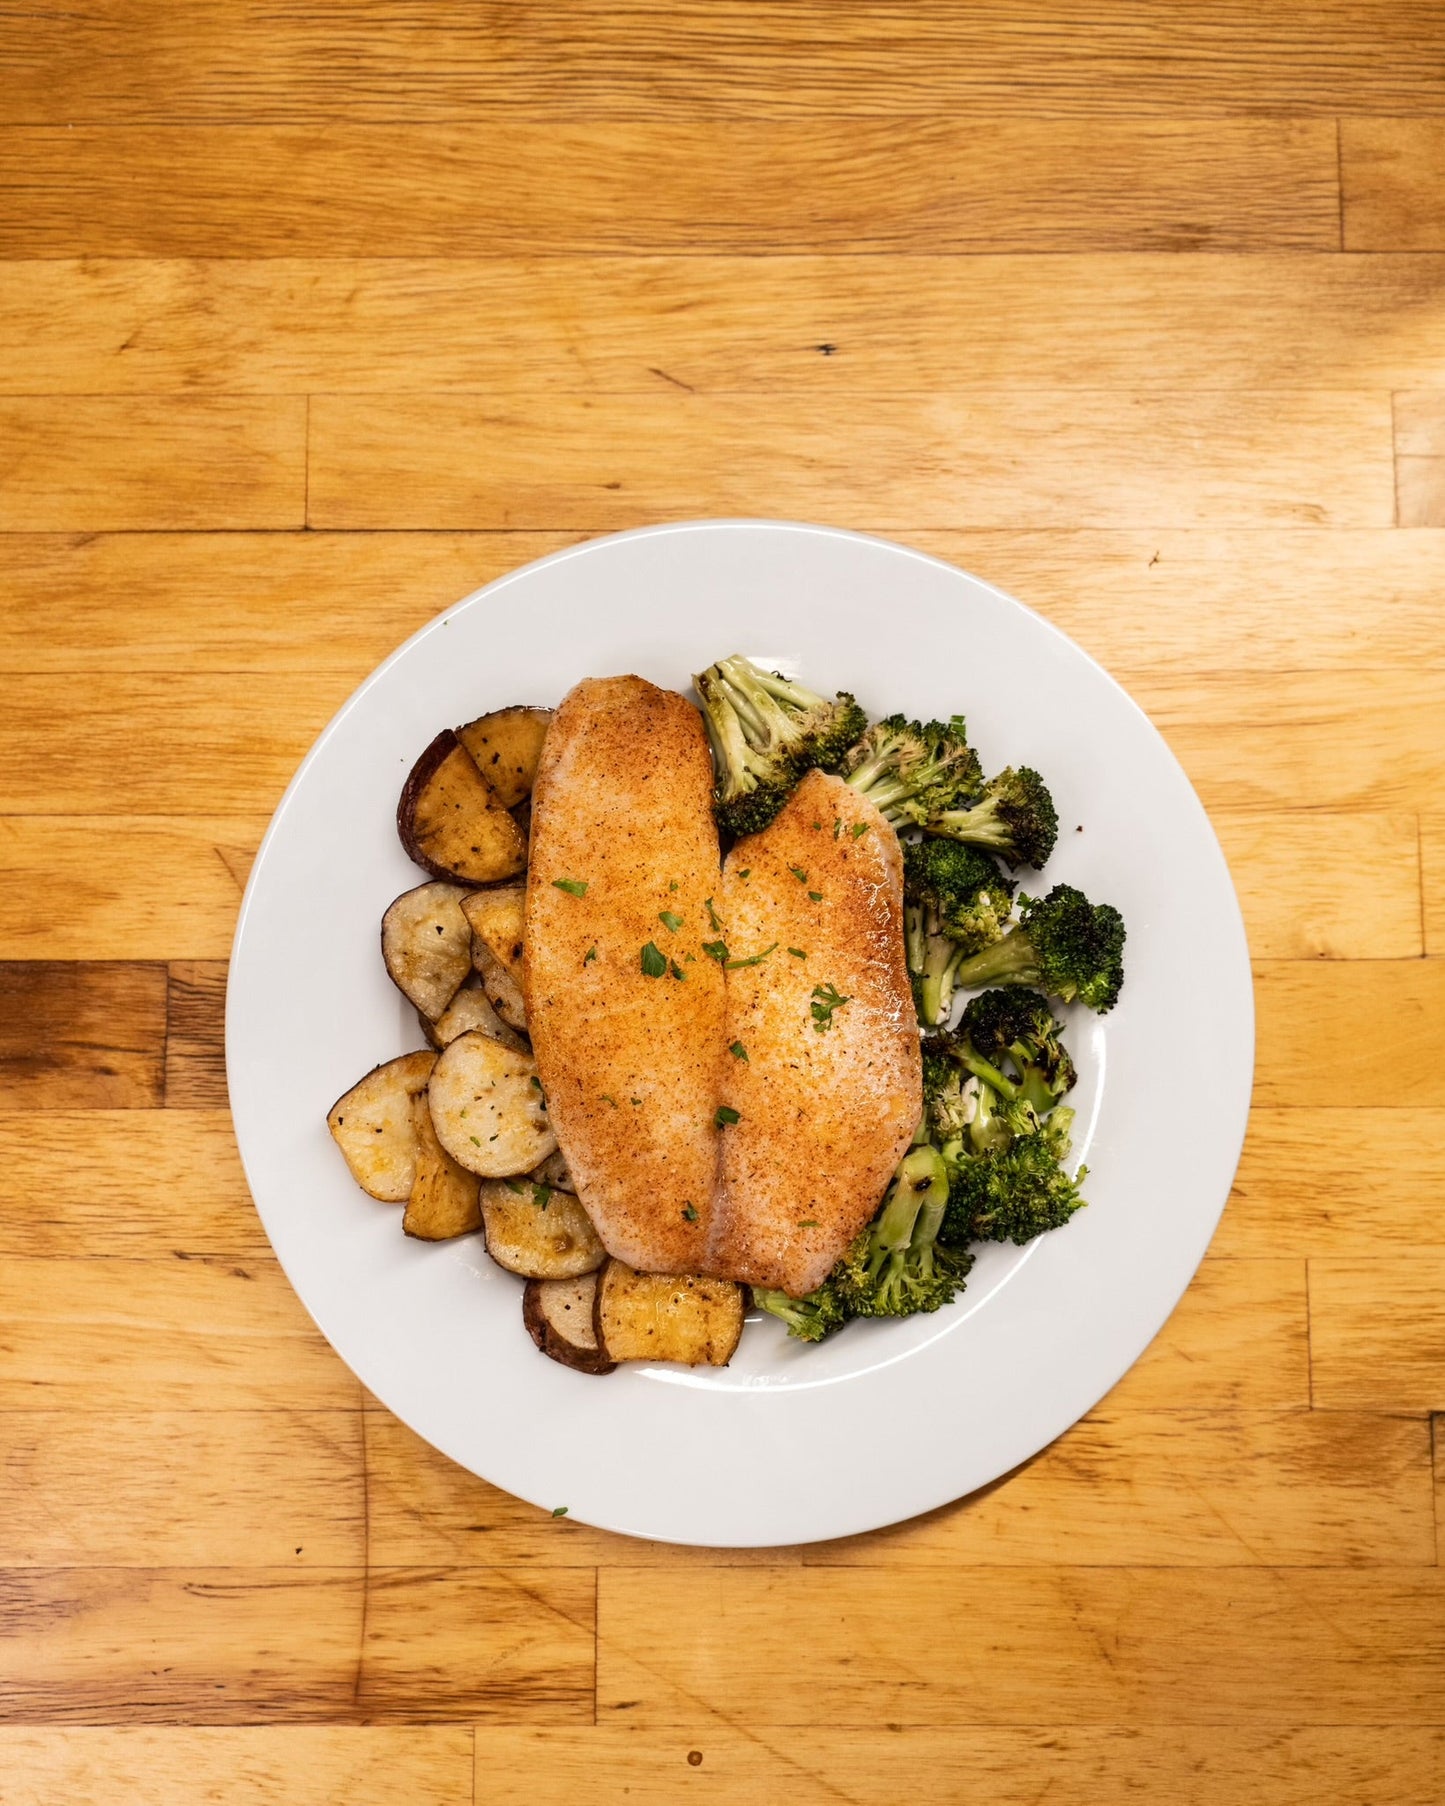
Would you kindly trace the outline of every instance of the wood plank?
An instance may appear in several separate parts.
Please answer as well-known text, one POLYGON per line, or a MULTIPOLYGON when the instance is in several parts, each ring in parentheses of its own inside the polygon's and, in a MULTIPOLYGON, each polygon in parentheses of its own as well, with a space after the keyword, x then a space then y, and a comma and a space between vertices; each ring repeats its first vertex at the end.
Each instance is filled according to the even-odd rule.
POLYGON ((79 1259, 207 1257, 231 1266, 270 1261, 270 1248, 244 1179, 227 1111, 125 1110, 42 1115, 29 1111, 0 1117, 0 1261, 29 1256, 79 1259))
POLYGON ((219 961, 173 961, 168 969, 168 1034, 166 1047, 165 1102, 168 1108, 196 1109, 225 1108, 228 1103, 224 1050, 227 962, 219 961))
POLYGON ((227 1728, 67 1727, 0 1727, 0 1765, 6 1774, 10 1806, 57 1806, 57 1802, 105 1801, 134 1806, 177 1806, 177 1802, 225 1801, 227 1806, 355 1806, 454 1806, 471 1799, 473 1756, 471 1729, 460 1726, 411 1727, 303 1726, 227 1728))
MULTIPOLYGON (((307 534, 0 536, 0 583, 13 606, 0 612, 0 671, 32 674, 111 671, 337 671, 356 683, 402 640, 471 589, 579 538, 578 533, 307 534)), ((1124 673, 1181 665, 1192 671, 1358 670, 1375 666, 1445 669, 1445 531, 1050 530, 909 531, 910 542, 1012 591, 1084 645, 1111 669, 1124 673)), ((166 943, 166 956, 211 956, 210 951, 166 943)))
POLYGON ((1434 1470, 1436 1503, 1437 1561, 1445 1567, 1445 1421, 1437 1414, 1431 1419, 1432 1436, 1434 1451, 1434 1470))
POLYGON ((369 1399, 366 1406, 367 1528, 370 1561, 375 1568, 422 1563, 443 1570, 503 1565, 509 1568, 657 1565, 730 1565, 734 1563, 788 1563, 802 1559, 799 1550, 716 1550, 647 1542, 599 1531, 572 1519, 558 1519, 482 1481, 429 1446, 379 1404, 369 1399))
POLYGON ((926 7, 855 4, 843 9, 784 0, 720 10, 700 0, 643 0, 622 14, 598 0, 535 9, 432 0, 397 17, 370 15, 366 32, 350 31, 327 6, 244 1, 182 19, 158 0, 84 0, 60 19, 44 12, 6 42, 7 117, 18 123, 156 120, 473 120, 515 109, 690 118, 699 113, 790 115, 833 111, 905 117, 944 103, 978 116, 1303 113, 1440 111, 1445 87, 1433 48, 1439 18, 1427 0, 1325 0, 1308 11, 1248 11, 1229 0, 1181 9, 1165 0, 1104 0, 1084 17, 1067 5, 1002 5, 983 10, 959 0, 936 0, 926 7), (127 42, 144 45, 144 55, 122 54, 127 42))
POLYGON ((1424 936, 1427 952, 1434 954, 1445 953, 1445 816, 1424 816, 1420 822, 1420 833, 1422 868, 1424 936))
MULTIPOLYGON (((1318 1806, 1325 1798, 1358 1806, 1437 1806, 1445 1731, 1429 1726, 1256 1727, 1242 1724, 1119 1728, 1093 1725, 912 1727, 874 1724, 859 1730, 791 1726, 781 1735, 700 1707, 676 1728, 655 1729, 618 1722, 541 1732, 479 1726, 476 1737, 477 1799, 491 1806, 573 1806, 580 1798, 611 1806, 671 1806, 696 1791, 718 1806, 758 1806, 760 1770, 791 1806, 895 1806, 905 1800, 998 1806, 1089 1806, 1130 1799, 1180 1806, 1318 1806)), ((136 1806, 152 1806, 152 1795, 139 1793, 136 1806)), ((272 1795, 261 1793, 255 1806, 272 1806, 272 1795)))
POLYGON ((0 1263, 0 1318, 6 1329, 0 1348, 0 1409, 157 1410, 350 1409, 358 1399, 357 1383, 314 1327, 274 1259, 260 1258, 242 1265, 183 1255, 149 1260, 26 1258, 0 1263))
POLYGON ((1345 249, 1364 251, 1425 251, 1445 249, 1445 120, 1430 118, 1380 118, 1346 117, 1340 123, 1343 245, 1345 249))
POLYGON ((1230 1260, 1206 1259, 1158 1336, 1100 1406, 1107 1415, 1151 1411, 1304 1409, 1309 1403, 1308 1332, 1304 1262, 1284 1259, 1230 1260))
POLYGON ((8 1569, 39 1567, 363 1568, 366 1562, 365 1483, 358 1411, 96 1411, 81 1409, 6 1412, 0 1419, 8 1485, 0 1494, 0 1546, 8 1569))
POLYGON ((165 972, 159 965, 123 962, 0 961, 0 1111, 154 1108, 163 1100, 166 1011, 165 972))
POLYGON ((1424 951, 1420 914, 1420 864, 1414 816, 1316 813, 1238 815, 1217 810, 1212 818, 1235 880, 1253 957, 1275 959, 1418 958, 1424 951), (1341 871, 1369 871, 1373 877, 1368 892, 1340 881, 1341 871))
POLYGON ((1263 961, 1255 965, 1256 1027, 1256 1070, 1254 1100, 1257 1105, 1287 1106, 1301 1102, 1345 1109, 1360 1100, 1372 1105, 1439 1108, 1445 1098, 1445 960, 1319 963, 1263 961), (1388 1073, 1382 1087, 1379 1048, 1389 1047, 1388 1073))
POLYGON ((306 1574, 287 1569, 70 1569, 0 1571, 0 1594, 8 1630, 0 1646, 0 1716, 13 1723, 244 1723, 354 1716, 357 1652, 362 1632, 364 1586, 361 1572, 331 1569, 306 1574))
POLYGON ((598 1720, 698 1728, 711 1717, 746 1727, 1084 1723, 1123 1725, 1206 1723, 1231 1726, 1433 1723, 1445 1706, 1445 1575, 1436 1569, 1348 1572, 1235 1569, 857 1569, 848 1574, 807 1569, 599 1572, 598 1720), (818 1628, 805 1663, 797 1659, 797 1625, 818 1628))
POLYGON ((1355 1258, 1415 1248, 1445 1252, 1445 1216, 1438 1201, 1445 1190, 1445 1110, 1355 1106, 1343 1097, 1337 1107, 1315 1107, 1312 1102, 1285 1108, 1255 1107, 1230 1200, 1210 1250, 1217 1257, 1333 1256, 1355 1258))
POLYGON ((746 395, 699 395, 660 385, 656 393, 622 397, 554 396, 517 406, 466 395, 318 396, 311 402, 308 523, 323 528, 623 527, 639 521, 759 511, 852 525, 865 518, 887 528, 949 527, 964 517, 988 527, 1048 526, 1060 519, 1087 526, 1386 526, 1394 521, 1392 430, 1387 399, 1372 393, 1285 391, 1251 394, 967 391, 871 401, 862 442, 856 401, 820 394, 780 438, 776 402, 746 395))
POLYGON ((212 818, 91 815, 76 817, 14 816, 0 819, 0 959, 96 960, 225 959, 229 953, 238 909, 252 860, 267 824, 261 815, 212 818))
POLYGON ((240 256, 457 256, 555 252, 1338 249, 1339 209, 1335 126, 1325 119, 976 121, 933 109, 901 126, 882 119, 587 121, 568 110, 560 121, 499 116, 465 132, 450 126, 84 126, 0 128, 0 180, 10 201, 0 223, 0 257, 240 256))
POLYGON ((1402 1413, 1445 1412, 1445 1254, 1417 1252, 1411 1255, 1346 1262, 1324 1257, 1310 1262, 1311 1361, 1314 1404, 1324 1410, 1379 1409, 1402 1413))
POLYGON ((363 1650, 355 1701, 358 1713, 371 1721, 591 1722, 594 1710, 595 1582, 591 1568, 516 1571, 501 1567, 476 1570, 372 1569, 368 1575, 363 1650))
POLYGON ((1333 386, 1419 390, 1439 383, 1445 328, 1441 259, 1426 256, 1180 253, 918 256, 901 259, 843 253, 811 256, 612 256, 346 259, 34 260, 0 264, 0 340, 9 348, 0 391, 17 394, 334 393, 461 391, 532 401, 540 391, 657 392, 671 382, 699 391, 790 392, 857 397, 1006 386, 1188 390, 1317 387, 1326 371, 1333 386))
POLYGON ((1395 394, 1393 401, 1394 410, 1397 525, 1416 529, 1445 526, 1445 391, 1431 390, 1395 394))
POLYGON ((1435 1543, 1428 1425, 1398 1418, 1313 1412, 1115 1415, 1104 1406, 1007 1479, 951 1506, 871 1536, 808 1546, 803 1560, 813 1566, 995 1565, 1052 1566, 1064 1550, 1074 1565, 1331 1567, 1434 1566, 1435 1543))
POLYGON ((305 520, 305 402, 298 397, 11 397, 0 399, 0 531, 295 527, 305 520))

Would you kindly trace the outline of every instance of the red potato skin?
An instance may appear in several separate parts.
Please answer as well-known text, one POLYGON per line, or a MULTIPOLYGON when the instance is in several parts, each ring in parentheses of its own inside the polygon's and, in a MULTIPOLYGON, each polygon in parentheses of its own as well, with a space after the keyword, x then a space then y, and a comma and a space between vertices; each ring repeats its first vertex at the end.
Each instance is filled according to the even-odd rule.
MULTIPOLYGON (((396 820, 399 839, 408 857, 423 870, 435 877, 473 889, 485 887, 476 879, 467 877, 429 857, 417 839, 414 828, 416 808, 421 795, 445 760, 455 751, 466 752, 454 729, 448 728, 438 733, 417 759, 406 779, 398 803, 396 820)), ((519 873, 511 872, 495 882, 510 882, 519 873)), ((520 830, 524 844, 527 830, 523 824, 520 830)), ((525 871, 525 860, 520 870, 525 871)))
POLYGON ((541 1312, 538 1288, 544 1282, 528 1281, 523 1294, 523 1318, 525 1327, 538 1350, 560 1364, 582 1373, 604 1376, 614 1371, 617 1364, 606 1355, 600 1344, 594 1351, 582 1350, 555 1333, 541 1312))

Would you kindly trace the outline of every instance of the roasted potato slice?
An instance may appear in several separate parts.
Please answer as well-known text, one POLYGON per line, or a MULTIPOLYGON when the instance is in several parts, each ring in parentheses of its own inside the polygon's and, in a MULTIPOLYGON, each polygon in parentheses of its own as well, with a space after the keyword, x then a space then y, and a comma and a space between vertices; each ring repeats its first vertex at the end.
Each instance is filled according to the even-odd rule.
POLYGON ((595 1305, 595 1321, 599 1345, 612 1361, 647 1360, 723 1366, 728 1363, 741 1337, 745 1305, 743 1289, 732 1281, 695 1276, 671 1277, 639 1273, 620 1261, 610 1258, 599 1276, 595 1305))
POLYGON ((500 1267, 529 1279, 565 1279, 598 1269, 608 1257, 589 1218, 576 1196, 530 1180, 515 1178, 489 1181, 481 1186, 481 1208, 488 1252, 500 1267))
POLYGON ((530 1171, 558 1146, 548 1120, 544 1096, 531 1054, 505 1045, 478 1031, 468 1031, 452 1041, 438 1057, 427 1089, 433 1123, 441 1146, 468 1171, 489 1178, 501 1178, 530 1171))
POLYGON ((504 1023, 523 1034, 528 1030, 524 995, 520 979, 474 935, 472 943, 472 958, 474 969, 478 972, 485 994, 504 1023))
POLYGON ((562 1191, 570 1192, 574 1190, 568 1170, 565 1156, 559 1148, 544 1161, 531 1171, 529 1176, 532 1180, 562 1191))
POLYGON ((594 1314, 597 1273, 591 1272, 569 1279, 529 1280, 523 1292, 523 1321, 538 1350, 561 1364, 588 1374, 607 1374, 616 1367, 597 1343, 594 1314))
POLYGON ((403 1222, 403 1232, 419 1239, 436 1241, 451 1239, 480 1228, 482 1219, 479 1197, 481 1180, 458 1165, 441 1146, 434 1131, 427 1095, 424 1091, 413 1100, 413 1121, 417 1143, 416 1171, 403 1222))
POLYGON ((470 892, 461 903, 461 908, 474 934, 520 983, 522 971, 525 899, 525 886, 517 885, 470 892))
POLYGON ((408 777, 398 805, 397 826, 403 846, 414 861, 438 878, 481 884, 505 880, 526 868, 526 839, 516 821, 498 801, 470 755, 452 730, 446 729, 421 754, 408 777))
POLYGON ((405 892, 390 905, 382 918, 381 943, 384 965, 395 984, 424 1017, 434 1021, 442 1016, 470 973, 472 930, 461 906, 468 893, 462 887, 445 881, 432 881, 405 892))
POLYGON ((518 705, 492 712, 456 729, 456 734, 481 771, 502 806, 513 809, 529 795, 533 785, 547 728, 552 716, 552 710, 518 705))
POLYGON ((525 1050, 527 1045, 524 1037, 500 1019, 487 997, 478 974, 472 972, 443 1015, 434 1022, 419 1014, 419 1021, 428 1040, 440 1051, 461 1034, 475 1029, 508 1046, 525 1050))
POLYGON ((412 1102, 426 1089, 438 1056, 427 1049, 394 1059, 377 1067, 339 1099, 328 1114, 328 1127, 356 1180, 369 1195, 381 1201, 399 1203, 408 1201, 416 1178, 418 1149, 412 1102))

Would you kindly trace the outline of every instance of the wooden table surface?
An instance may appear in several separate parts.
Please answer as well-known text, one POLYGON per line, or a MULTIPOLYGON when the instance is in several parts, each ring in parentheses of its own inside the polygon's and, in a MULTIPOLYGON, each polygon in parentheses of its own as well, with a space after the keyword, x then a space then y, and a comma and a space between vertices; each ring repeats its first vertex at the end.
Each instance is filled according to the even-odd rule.
MULTIPOLYGON (((7 1806, 278 1806, 973 1803, 1437 1806, 1445 1794, 1445 1386, 1445 13, 1438 0, 1044 0, 743 0, 365 1, 72 1, 0 14, 0 1615, 0 1797, 7 1806), (545 1517, 452 1467, 369 1399, 315 1331, 271 1256, 243 1183, 225 1107, 220 1035, 227 952, 248 863, 289 774, 331 711, 398 640, 471 587, 560 544, 645 521, 743 512, 877 529, 939 553, 1020 594, 1117 673, 1170 740, 1219 826, 1248 917, 1260 1012, 1255 1114, 1233 1198, 1196 1281, 1141 1363, 1087 1419, 1007 1481, 931 1517, 847 1543, 739 1554, 646 1546, 545 1517)), ((905 1460, 882 1423, 859 1425, 860 1464, 905 1460)))

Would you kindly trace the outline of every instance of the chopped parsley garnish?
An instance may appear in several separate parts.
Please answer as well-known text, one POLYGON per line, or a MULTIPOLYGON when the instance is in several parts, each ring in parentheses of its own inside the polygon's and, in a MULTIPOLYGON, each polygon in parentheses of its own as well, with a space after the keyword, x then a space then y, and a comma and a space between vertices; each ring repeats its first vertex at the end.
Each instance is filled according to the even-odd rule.
POLYGON ((608 1102, 614 1109, 618 1107, 616 1099, 610 1094, 600 1094, 603 1101, 608 1102))
POLYGON ((588 963, 596 960, 598 951, 596 943, 594 943, 585 954, 583 964, 588 963))
POLYGON ((753 956, 742 958, 728 958, 723 962, 726 970, 733 970, 758 965, 776 949, 778 943, 773 943, 768 948, 753 956))
POLYGON ((835 986, 830 983, 815 988, 812 993, 811 1010, 815 1031, 820 1033, 825 1031, 831 1026, 833 1012, 850 1002, 851 998, 840 993, 835 986))
POLYGON ((816 821, 811 825, 815 831, 821 831, 822 824, 818 821, 816 821))
POLYGON ((675 959, 669 962, 670 975, 677 981, 684 981, 686 976, 682 968, 675 959))
POLYGON ((679 885, 678 881, 674 880, 669 882, 669 888, 670 892, 675 892, 679 889, 679 885))
POLYGON ((473 1145, 480 1147, 482 1144, 479 1138, 472 1134, 469 1138, 473 1145))
POLYGON ((819 1227, 818 1221, 813 1219, 799 1220, 797 1226, 805 1228, 812 1228, 819 1227))
POLYGON ((816 891, 811 891, 808 894, 811 901, 818 902, 823 901, 823 893, 816 891))
POLYGON ((516 1194, 520 1195, 525 1193, 526 1187, 518 1180, 509 1178, 505 1182, 509 1190, 516 1194))
POLYGON ((808 957, 806 951, 791 947, 786 950, 792 956, 804 960, 808 957))
POLYGON ((730 1045, 730 1051, 733 1057, 747 1063, 751 1063, 745 1046, 739 1040, 730 1045))
POLYGON ((853 838, 856 840, 860 838, 869 831, 869 824, 865 823, 855 823, 851 830, 853 838))
POLYGON ((729 962, 729 951, 726 943, 721 940, 702 943, 702 952, 724 966, 729 962))
POLYGON ((745 868, 740 871, 738 875, 741 879, 745 880, 750 877, 750 868, 745 868))
POLYGON ((533 1203, 542 1210, 546 1210, 553 1194, 553 1188, 543 1183, 533 1184, 532 1199, 533 1203))
POLYGON ((688 1222, 696 1222, 698 1219, 698 1213, 694 1206, 689 1203, 683 1207, 681 1214, 688 1222))
POLYGON ((788 869, 800 883, 806 884, 808 876, 806 870, 798 866, 790 866, 788 869))
POLYGON ((530 1085, 540 1092, 542 1089, 541 1081, 536 1075, 532 1075, 529 1079, 530 1085))
POLYGON ((657 978, 664 976, 667 970, 667 961, 653 942, 648 942, 641 950, 640 960, 642 973, 648 977, 657 978))
POLYGON ((726 1105, 718 1107, 715 1116, 715 1125, 719 1127, 736 1124, 741 1120, 739 1112, 726 1105))
POLYGON ((671 931, 675 933, 683 926, 683 917, 671 911, 661 911, 658 919, 671 931))
POLYGON ((710 897, 705 900, 704 906, 707 912, 711 926, 715 932, 722 932, 722 923, 715 909, 713 899, 710 897))
POLYGON ((558 879, 553 881, 553 887, 579 898, 585 896, 588 888, 588 882, 568 879, 558 879))
POLYGON ((635 1096, 630 1098, 630 1103, 634 1106, 640 1106, 642 1102, 640 1098, 635 1096))
POLYGON ((555 1519, 566 1517, 570 1508, 564 1505, 552 1509, 551 1516, 555 1519))
POLYGON ((833 837, 836 841, 841 833, 843 823, 841 818, 835 818, 833 837))

